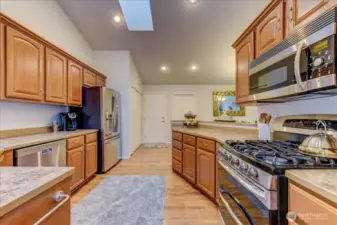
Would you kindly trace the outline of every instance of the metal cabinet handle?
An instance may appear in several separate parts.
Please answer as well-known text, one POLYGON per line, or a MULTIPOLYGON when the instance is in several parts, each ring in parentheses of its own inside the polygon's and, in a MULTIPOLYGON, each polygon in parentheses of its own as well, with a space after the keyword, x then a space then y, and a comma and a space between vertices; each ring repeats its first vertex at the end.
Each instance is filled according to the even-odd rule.
POLYGON ((40 224, 53 213, 58 209, 64 204, 67 202, 70 197, 68 194, 64 194, 64 192, 63 191, 59 191, 54 194, 53 198, 55 202, 61 202, 57 205, 36 222, 35 221, 34 225, 38 225, 40 224), (63 200, 61 199, 64 198, 63 200))

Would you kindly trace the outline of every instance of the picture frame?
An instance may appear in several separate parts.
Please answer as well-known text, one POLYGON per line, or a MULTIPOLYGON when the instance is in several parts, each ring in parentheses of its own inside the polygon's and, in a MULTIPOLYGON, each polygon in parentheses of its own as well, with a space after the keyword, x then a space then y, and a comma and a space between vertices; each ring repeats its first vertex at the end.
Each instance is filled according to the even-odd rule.
POLYGON ((235 91, 213 91, 213 116, 215 117, 219 117, 225 114, 228 116, 245 116, 246 114, 246 110, 244 106, 240 106, 236 105, 235 91))

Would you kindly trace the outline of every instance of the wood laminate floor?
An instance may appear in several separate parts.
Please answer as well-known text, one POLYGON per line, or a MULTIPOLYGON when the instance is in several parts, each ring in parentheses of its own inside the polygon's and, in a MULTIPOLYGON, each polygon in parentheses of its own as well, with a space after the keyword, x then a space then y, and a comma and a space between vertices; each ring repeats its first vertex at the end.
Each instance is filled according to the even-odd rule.
POLYGON ((71 203, 76 204, 90 192, 104 177, 115 174, 124 175, 158 175, 167 176, 167 184, 164 223, 166 225, 187 225, 191 224, 196 225, 210 224, 219 225, 220 223, 217 206, 189 184, 183 179, 174 173, 171 168, 171 148, 155 148, 151 149, 147 148, 139 148, 129 160, 123 160, 114 168, 104 175, 97 175, 71 197, 71 203))

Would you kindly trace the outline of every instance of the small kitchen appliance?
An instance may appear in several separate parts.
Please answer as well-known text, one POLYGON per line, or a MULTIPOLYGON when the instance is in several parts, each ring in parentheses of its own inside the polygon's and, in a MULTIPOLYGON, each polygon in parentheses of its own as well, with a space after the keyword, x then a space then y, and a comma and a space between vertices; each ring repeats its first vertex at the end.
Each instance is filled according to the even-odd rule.
POLYGON ((70 111, 78 113, 82 116, 79 119, 79 128, 86 129, 98 129, 98 173, 105 173, 118 163, 119 159, 119 155, 121 152, 121 136, 120 99, 120 94, 116 91, 112 89, 104 87, 99 87, 87 88, 83 87, 83 99, 82 108, 74 107, 70 107, 70 111))
POLYGON ((70 113, 64 112, 59 114, 59 129, 62 131, 73 131, 77 129, 78 127, 78 117, 79 117, 77 113, 73 112, 68 112, 70 113))
POLYGON ((285 176, 285 171, 289 169, 337 169, 337 159, 311 155, 303 154, 299 148, 302 142, 309 137, 315 136, 322 131, 316 131, 316 124, 321 120, 326 123, 326 128, 331 136, 337 136, 337 115, 303 115, 299 116, 289 116, 276 118, 271 126, 272 132, 272 141, 250 140, 242 141, 230 140, 225 142, 218 150, 218 166, 219 194, 220 198, 219 207, 220 214, 226 225, 238 224, 261 225, 284 225, 288 224, 286 217, 288 210, 288 180, 285 176))
POLYGON ((329 96, 337 94, 337 87, 336 68, 337 62, 336 58, 337 54, 336 37, 337 11, 335 6, 329 10, 310 22, 306 25, 296 30, 292 35, 285 39, 268 51, 261 55, 251 62, 249 74, 250 88, 250 93, 249 100, 261 102, 281 102, 323 97, 329 96))

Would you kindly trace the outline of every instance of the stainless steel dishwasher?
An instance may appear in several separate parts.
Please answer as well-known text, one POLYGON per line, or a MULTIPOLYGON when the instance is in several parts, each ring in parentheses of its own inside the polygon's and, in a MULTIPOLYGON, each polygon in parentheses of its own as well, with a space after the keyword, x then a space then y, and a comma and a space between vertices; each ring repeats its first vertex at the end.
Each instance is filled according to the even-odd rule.
POLYGON ((19 149, 15 149, 15 166, 26 166, 49 167, 66 167, 66 141, 64 140, 59 141, 51 142, 19 149))

